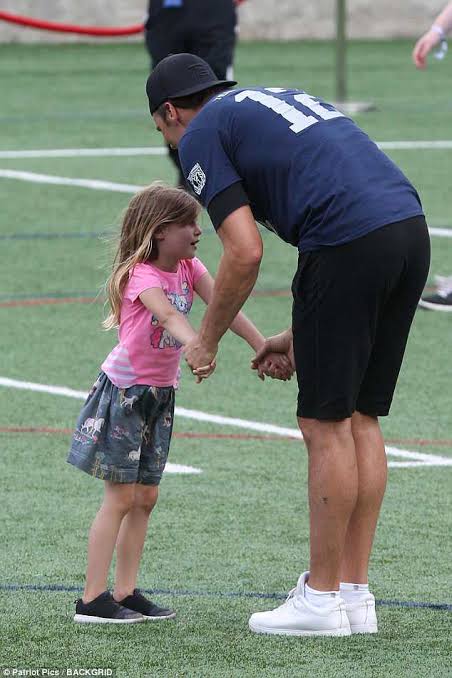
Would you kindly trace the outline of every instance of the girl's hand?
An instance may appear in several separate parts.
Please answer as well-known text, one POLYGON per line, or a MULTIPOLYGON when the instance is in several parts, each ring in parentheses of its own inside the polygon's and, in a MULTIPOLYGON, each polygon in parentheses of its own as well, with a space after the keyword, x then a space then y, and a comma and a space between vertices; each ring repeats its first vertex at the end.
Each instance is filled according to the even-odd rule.
POLYGON ((195 369, 191 371, 196 377, 196 384, 201 383, 202 380, 208 378, 215 371, 216 367, 216 359, 212 359, 214 360, 209 364, 195 369))
POLYGON ((196 383, 200 383, 205 378, 209 377, 215 369, 216 365, 216 357, 217 349, 213 350, 204 346, 200 341, 198 336, 196 334, 193 339, 186 344, 183 350, 186 360, 193 373, 196 377, 196 383))

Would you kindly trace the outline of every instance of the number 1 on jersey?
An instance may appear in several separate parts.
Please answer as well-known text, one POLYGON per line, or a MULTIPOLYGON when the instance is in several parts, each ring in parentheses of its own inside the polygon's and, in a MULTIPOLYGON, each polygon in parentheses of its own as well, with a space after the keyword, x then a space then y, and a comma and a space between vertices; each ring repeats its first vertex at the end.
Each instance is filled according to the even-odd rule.
MULTIPOLYGON (((328 120, 345 116, 337 110, 329 110, 321 103, 306 93, 302 93, 294 95, 294 100, 311 110, 317 117, 305 114, 300 110, 283 100, 259 90, 245 90, 235 95, 235 101, 240 102, 246 99, 250 99, 260 104, 273 111, 292 124, 288 128, 296 134, 319 122, 319 119, 328 120)), ((285 91, 278 88, 268 88, 268 91, 272 91, 276 93, 280 93, 285 91)))

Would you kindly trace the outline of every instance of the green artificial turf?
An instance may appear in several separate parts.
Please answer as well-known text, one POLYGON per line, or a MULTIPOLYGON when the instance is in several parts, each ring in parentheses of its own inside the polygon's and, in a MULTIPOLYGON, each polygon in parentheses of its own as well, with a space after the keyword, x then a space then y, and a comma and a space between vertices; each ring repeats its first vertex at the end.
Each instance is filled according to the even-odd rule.
MULTIPOLYGON (((145 548, 139 585, 157 592, 156 601, 176 607, 177 621, 124 628, 80 627, 71 622, 77 591, 83 587, 87 533, 102 496, 102 484, 68 465, 64 459, 82 399, 0 386, 0 444, 3 485, 0 562, 0 667, 112 667, 118 676, 262 677, 335 676, 427 678, 450 675, 451 578, 450 515, 452 466, 392 467, 371 565, 371 586, 378 600, 379 636, 308 640, 253 636, 247 629, 249 613, 276 605, 280 599, 262 596, 285 594, 309 562, 305 446, 294 440, 243 438, 260 432, 178 417, 169 461, 202 469, 201 475, 165 475, 145 548), (183 434, 242 435, 230 438, 187 437, 183 434), (54 433, 15 431, 27 427, 54 429, 54 433), (418 606, 442 604, 443 610, 418 606)), ((129 194, 0 179, 0 273, 1 377, 87 391, 116 336, 101 329, 102 295, 98 298, 111 258, 105 238, 115 234, 129 194)), ((0 150, 102 147, 159 146, 163 143, 147 113, 144 88, 148 58, 140 44, 0 46, 0 71, 3 95, 0 116, 0 150)), ((416 72, 410 61, 411 42, 352 42, 348 54, 350 99, 374 102, 376 110, 355 119, 377 141, 450 139, 452 100, 449 63, 433 63, 426 73, 416 72)), ((390 417, 382 422, 389 446, 444 458, 452 457, 451 317, 447 314, 417 312, 390 417)), ((198 387, 185 367, 176 405, 214 414, 295 428, 296 383, 260 382, 249 369, 251 350, 233 334, 223 340, 215 376, 198 387)), ((312 94, 334 100, 334 46, 328 42, 238 45, 235 74, 242 85, 300 86, 312 94)), ((0 159, 0 169, 144 185, 157 178, 174 181, 174 170, 163 156, 0 159)), ((290 324, 290 287, 297 253, 265 231, 263 261, 255 295, 246 303, 246 312, 266 335, 290 324)), ((418 187, 430 225, 452 229, 450 174, 452 149, 387 151, 418 187)), ((431 285, 435 274, 452 274, 452 238, 432 237, 431 285)), ((205 213, 199 255, 214 274, 222 247, 205 213)), ((196 301, 191 318, 196 327, 201 320, 203 305, 196 301)), ((390 454, 389 462, 405 460, 390 454)))

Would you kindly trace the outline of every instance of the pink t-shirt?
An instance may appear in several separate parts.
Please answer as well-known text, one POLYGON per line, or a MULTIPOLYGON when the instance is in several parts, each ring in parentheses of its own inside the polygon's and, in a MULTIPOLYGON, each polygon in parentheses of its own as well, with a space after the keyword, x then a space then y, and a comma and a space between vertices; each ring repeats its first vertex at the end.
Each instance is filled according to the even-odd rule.
POLYGON ((106 358, 101 368, 116 387, 125 388, 138 384, 154 386, 176 386, 182 347, 164 328, 140 300, 139 295, 145 290, 158 287, 162 289, 171 303, 184 315, 188 314, 192 306, 194 285, 207 270, 198 258, 180 260, 175 273, 163 271, 150 263, 138 263, 131 272, 124 292, 119 329, 119 343, 106 358))

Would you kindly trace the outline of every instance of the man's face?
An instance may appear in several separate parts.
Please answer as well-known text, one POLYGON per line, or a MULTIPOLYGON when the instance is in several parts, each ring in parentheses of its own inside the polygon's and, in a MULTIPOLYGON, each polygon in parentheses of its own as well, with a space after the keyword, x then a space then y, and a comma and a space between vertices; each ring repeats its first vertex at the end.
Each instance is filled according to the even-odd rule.
POLYGON ((165 111, 165 117, 156 112, 152 115, 157 129, 163 136, 168 145, 173 148, 177 148, 180 139, 185 131, 185 127, 182 125, 176 110, 172 105, 168 103, 168 107, 165 111))

